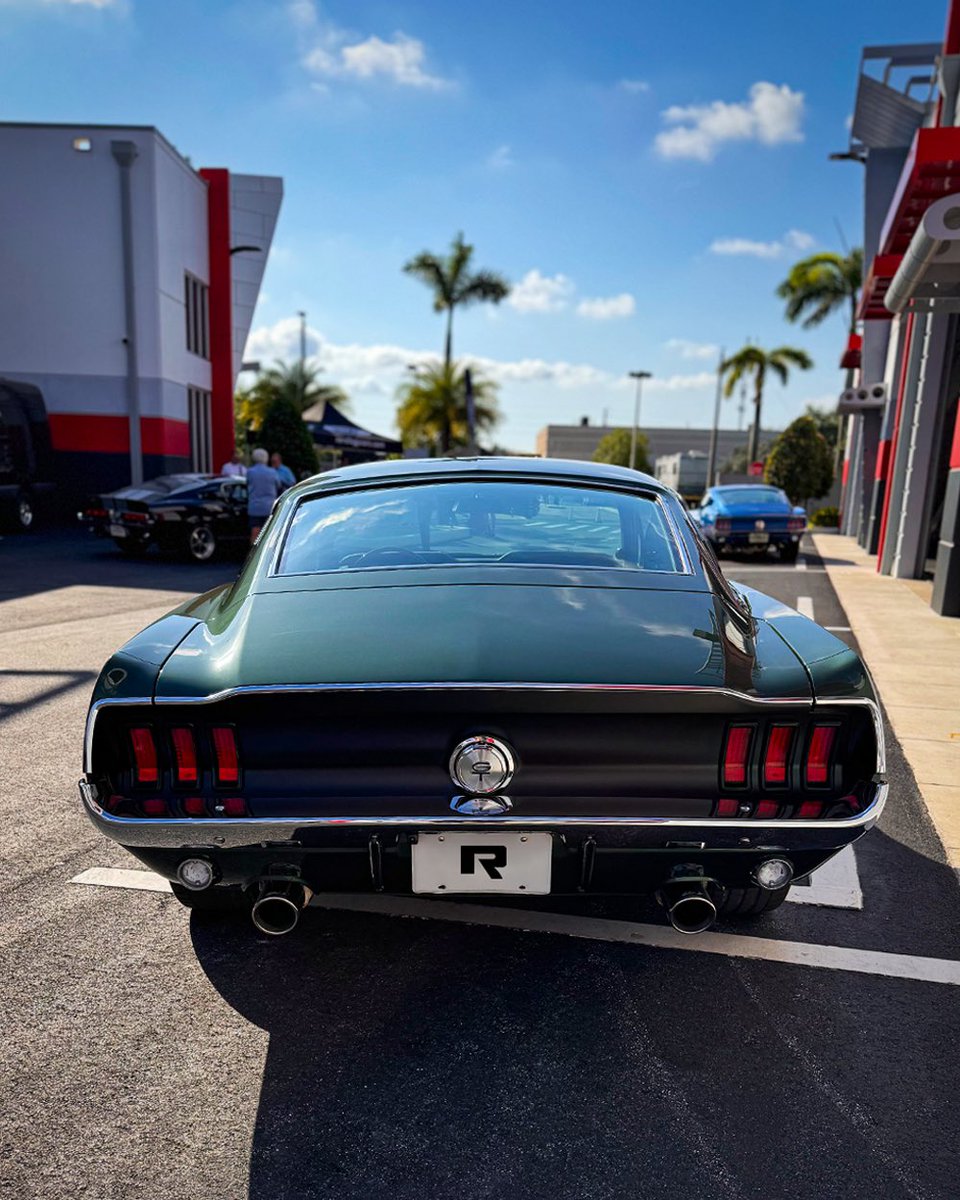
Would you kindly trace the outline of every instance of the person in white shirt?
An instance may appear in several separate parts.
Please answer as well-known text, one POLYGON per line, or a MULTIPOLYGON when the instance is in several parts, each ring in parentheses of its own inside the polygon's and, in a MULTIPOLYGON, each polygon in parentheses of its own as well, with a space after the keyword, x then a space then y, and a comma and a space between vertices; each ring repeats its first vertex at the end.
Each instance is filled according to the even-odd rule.
POLYGON ((232 457, 221 469, 221 475, 245 478, 247 473, 247 469, 240 452, 235 450, 232 457))

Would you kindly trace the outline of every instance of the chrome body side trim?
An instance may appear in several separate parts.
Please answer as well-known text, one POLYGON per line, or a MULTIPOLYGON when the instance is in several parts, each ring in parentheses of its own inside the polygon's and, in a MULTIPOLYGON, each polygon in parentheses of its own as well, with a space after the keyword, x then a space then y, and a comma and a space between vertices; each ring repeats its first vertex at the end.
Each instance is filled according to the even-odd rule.
POLYGON ((833 830, 855 835, 872 827, 881 816, 887 795, 887 784, 878 784, 875 798, 864 811, 851 818, 771 821, 703 818, 571 816, 476 815, 459 819, 456 815, 331 817, 176 819, 167 820, 114 816, 101 808, 93 786, 81 786, 81 796, 87 813, 102 833, 123 845, 175 849, 202 848, 227 849, 296 840, 297 831, 319 828, 406 828, 412 832, 425 828, 552 828, 562 831, 580 828, 617 827, 621 829, 678 829, 766 831, 787 835, 791 833, 833 830))

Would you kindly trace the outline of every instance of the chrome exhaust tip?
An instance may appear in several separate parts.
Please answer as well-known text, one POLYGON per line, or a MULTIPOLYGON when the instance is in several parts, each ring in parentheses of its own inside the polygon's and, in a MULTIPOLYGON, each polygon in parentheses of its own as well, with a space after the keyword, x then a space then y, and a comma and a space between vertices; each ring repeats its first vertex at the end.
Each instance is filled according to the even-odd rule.
POLYGON ((291 932, 297 925, 301 911, 308 903, 312 894, 309 888, 298 882, 293 881, 277 885, 262 884, 263 891, 251 908, 251 918, 255 926, 260 932, 272 936, 281 936, 291 932))
POLYGON ((685 864, 677 867, 656 893, 656 899, 665 910, 672 927, 679 932, 690 935, 706 932, 715 922, 718 915, 718 904, 724 891, 716 881, 706 876, 699 865, 685 864))
POLYGON ((688 892, 676 899, 668 909, 668 917, 673 928, 679 932, 690 935, 698 934, 707 931, 717 919, 717 908, 713 901, 705 894, 697 892, 688 892))

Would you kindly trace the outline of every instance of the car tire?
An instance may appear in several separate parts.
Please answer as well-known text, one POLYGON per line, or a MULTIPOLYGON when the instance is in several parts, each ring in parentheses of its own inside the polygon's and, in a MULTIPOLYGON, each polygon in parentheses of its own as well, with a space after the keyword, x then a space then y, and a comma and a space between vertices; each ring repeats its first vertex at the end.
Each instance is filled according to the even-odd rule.
POLYGON ((748 918, 769 912, 779 907, 785 900, 790 889, 789 884, 787 887, 771 891, 759 887, 737 888, 728 888, 718 907, 718 915, 725 917, 748 918))
POLYGON ((781 544, 778 550, 778 556, 781 562, 792 563, 797 561, 800 547, 798 543, 792 543, 781 544))
POLYGON ((0 509, 0 521, 3 527, 15 532, 26 533, 36 526, 37 514, 35 503, 32 496, 28 491, 21 489, 17 493, 12 502, 5 503, 0 509))
POLYGON ((201 912, 227 914, 249 911, 251 904, 249 898, 240 886, 214 886, 202 891, 191 890, 176 882, 171 882, 172 892, 182 906, 201 912))
POLYGON ((216 533, 208 524, 197 524, 189 529, 186 539, 186 554, 189 559, 197 563, 209 563, 215 559, 219 548, 216 533))

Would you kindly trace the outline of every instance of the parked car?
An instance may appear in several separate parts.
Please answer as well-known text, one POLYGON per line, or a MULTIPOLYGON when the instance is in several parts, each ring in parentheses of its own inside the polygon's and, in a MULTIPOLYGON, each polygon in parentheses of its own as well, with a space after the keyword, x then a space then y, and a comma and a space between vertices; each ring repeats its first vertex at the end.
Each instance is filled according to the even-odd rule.
POLYGON ((41 510, 54 491, 51 442, 45 405, 41 392, 34 386, 0 378, 0 518, 5 526, 26 532, 33 527, 41 510))
POLYGON ((141 485, 134 485, 92 498, 78 516, 98 537, 110 537, 122 553, 132 556, 142 555, 155 543, 162 552, 184 555, 196 562, 210 562, 222 548, 246 547, 249 542, 246 480, 234 477, 218 477, 200 474, 178 474, 158 477, 141 485))
POLYGON ((853 649, 808 619, 751 588, 730 585, 675 494, 650 478, 616 466, 544 459, 485 458, 385 462, 332 471, 285 492, 237 580, 187 602, 133 638, 104 664, 87 720, 81 800, 97 828, 169 880, 182 903, 195 908, 246 907, 264 933, 286 933, 314 892, 536 895, 656 892, 676 929, 699 933, 719 914, 751 916, 779 906, 790 887, 877 823, 886 795, 883 734, 871 680, 853 649))
POLYGON ((806 513, 802 507, 793 506, 782 490, 770 485, 718 485, 706 491, 699 508, 692 513, 703 534, 719 555, 725 550, 750 551, 765 554, 772 547, 776 549, 781 560, 793 563, 797 559, 801 537, 806 527, 806 513))

